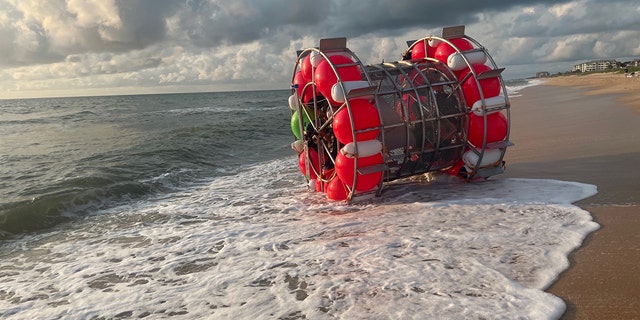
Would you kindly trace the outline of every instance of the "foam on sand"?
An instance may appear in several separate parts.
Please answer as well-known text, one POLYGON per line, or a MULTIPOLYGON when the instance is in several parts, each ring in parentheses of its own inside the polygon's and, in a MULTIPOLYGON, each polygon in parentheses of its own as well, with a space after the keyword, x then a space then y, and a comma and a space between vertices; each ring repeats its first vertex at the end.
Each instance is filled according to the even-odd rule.
POLYGON ((325 196, 299 189, 299 173, 289 169, 292 161, 277 161, 248 169, 235 176, 218 178, 203 186, 174 195, 116 208, 107 214, 92 216, 82 224, 42 235, 40 239, 17 241, 1 262, 3 288, 0 292, 0 310, 7 319, 39 318, 44 315, 53 318, 131 317, 185 315, 191 318, 224 317, 237 319, 308 318, 382 319, 387 318, 418 319, 435 318, 550 319, 559 317, 566 307, 561 299, 543 291, 568 265, 567 256, 596 226, 588 212, 570 204, 596 193, 596 186, 552 180, 506 179, 472 183, 449 181, 418 181, 390 188, 379 198, 357 204, 327 203, 325 196), (268 174, 271 179, 255 179, 268 174))

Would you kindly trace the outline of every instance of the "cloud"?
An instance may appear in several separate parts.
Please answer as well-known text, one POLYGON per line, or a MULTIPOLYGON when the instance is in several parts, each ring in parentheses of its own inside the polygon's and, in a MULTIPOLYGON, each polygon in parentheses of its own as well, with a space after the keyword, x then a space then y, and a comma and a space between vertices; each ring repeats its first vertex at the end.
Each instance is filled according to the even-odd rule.
POLYGON ((0 59, 0 66, 18 66, 50 62, 63 61, 68 55, 95 52, 123 52, 143 48, 154 43, 164 40, 166 16, 174 11, 173 1, 160 0, 150 1, 146 0, 132 1, 98 0, 51 0, 47 1, 29 0, 1 0, 0 10, 5 13, 0 16, 0 38, 3 44, 12 44, 3 47, 0 59))
POLYGON ((531 4, 538 4, 545 5, 557 3, 566 3, 567 1, 497 0, 481 0, 464 2, 445 0, 408 0, 404 1, 384 0, 373 0, 366 3, 346 0, 332 1, 332 10, 325 26, 333 33, 340 33, 350 37, 357 37, 362 35, 383 33, 388 34, 395 34, 399 31, 416 28, 429 28, 463 24, 472 24, 479 21, 478 14, 482 13, 495 14, 531 4))
POLYGON ((97 1, 75 0, 69 0, 67 3, 67 11, 71 14, 76 16, 78 26, 85 27, 101 26, 117 28, 122 26, 122 22, 119 15, 118 9, 113 1, 97 1))
POLYGON ((173 41, 181 41, 203 47, 213 47, 221 45, 230 45, 246 43, 268 37, 290 27, 299 27, 304 29, 308 26, 316 24, 329 13, 323 1, 307 0, 278 0, 266 1, 244 0, 222 0, 220 1, 188 1, 178 9, 174 15, 169 18, 170 24, 169 29, 173 41))
POLYGON ((0 93, 5 96, 31 90, 66 90, 67 94, 98 88, 106 88, 112 92, 140 89, 165 91, 169 87, 179 90, 244 90, 289 87, 296 50, 318 45, 319 38, 348 36, 348 46, 366 63, 396 60, 406 48, 406 41, 438 33, 443 26, 464 24, 468 33, 487 48, 499 65, 507 67, 506 75, 511 70, 542 68, 563 63, 565 72, 575 61, 605 58, 629 57, 640 54, 640 39, 636 36, 640 26, 640 5, 626 1, 562 0, 481 0, 462 3, 449 0, 373 0, 365 2, 342 0, 187 0, 183 1, 167 0, 0 0, 0 93))

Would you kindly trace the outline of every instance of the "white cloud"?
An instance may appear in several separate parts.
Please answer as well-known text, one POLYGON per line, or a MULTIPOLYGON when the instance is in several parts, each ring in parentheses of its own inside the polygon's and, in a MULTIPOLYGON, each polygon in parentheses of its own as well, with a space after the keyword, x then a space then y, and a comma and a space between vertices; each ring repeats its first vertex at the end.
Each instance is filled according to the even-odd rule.
POLYGON ((627 1, 578 0, 573 1, 533 0, 474 2, 461 6, 452 1, 432 0, 408 0, 399 5, 393 0, 375 0, 365 4, 341 0, 320 1, 310 0, 191 0, 183 2, 171 0, 147 0, 127 1, 105 0, 0 0, 0 97, 35 94, 86 94, 102 90, 112 93, 182 90, 246 90, 272 88, 288 88, 294 66, 296 50, 318 45, 320 37, 348 36, 348 46, 366 63, 397 60, 406 48, 405 41, 439 33, 443 26, 465 24, 468 35, 480 41, 489 51, 499 65, 507 67, 506 76, 530 76, 539 68, 553 67, 555 72, 569 70, 574 62, 590 59, 628 57, 640 54, 638 6, 627 1))
POLYGON ((560 18, 564 16, 568 16, 570 15, 576 17, 580 17, 584 12, 584 6, 577 2, 569 2, 571 3, 566 3, 558 5, 550 6, 549 10, 555 17, 560 18))
POLYGON ((79 27, 86 27, 101 26, 118 28, 122 26, 117 7, 113 0, 68 0, 66 4, 67 10, 71 14, 76 16, 76 21, 79 27))

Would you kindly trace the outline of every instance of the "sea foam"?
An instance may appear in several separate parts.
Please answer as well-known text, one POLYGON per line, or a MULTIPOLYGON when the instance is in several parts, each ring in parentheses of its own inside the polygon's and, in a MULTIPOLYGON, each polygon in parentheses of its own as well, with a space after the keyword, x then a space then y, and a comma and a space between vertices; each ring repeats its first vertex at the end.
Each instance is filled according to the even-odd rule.
POLYGON ((596 193, 596 186, 555 180, 503 179, 466 183, 439 177, 394 183, 380 197, 358 203, 329 202, 323 194, 308 192, 293 160, 279 160, 244 168, 234 175, 218 177, 206 183, 176 193, 112 208, 52 231, 6 242, 0 263, 0 313, 6 319, 65 318, 162 318, 299 319, 303 318, 382 319, 450 319, 473 318, 510 319, 557 319, 566 308, 562 300, 544 291, 568 265, 567 254, 580 245, 586 235, 598 227, 587 212, 571 204, 596 193))

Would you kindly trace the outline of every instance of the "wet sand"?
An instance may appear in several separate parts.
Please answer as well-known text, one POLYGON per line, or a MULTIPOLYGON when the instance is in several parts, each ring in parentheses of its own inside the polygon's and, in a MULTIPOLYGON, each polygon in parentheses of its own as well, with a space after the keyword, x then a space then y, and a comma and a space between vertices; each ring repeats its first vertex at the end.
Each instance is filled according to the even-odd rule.
POLYGON ((546 178, 595 184, 599 193, 576 204, 589 211, 596 222, 600 224, 600 229, 588 235, 582 246, 570 255, 571 265, 547 291, 563 299, 567 305, 567 310, 561 319, 640 319, 640 169, 636 168, 640 165, 640 79, 611 74, 593 76, 552 78, 543 85, 523 89, 518 96, 511 98, 511 139, 515 144, 506 154, 507 170, 502 177, 546 178))

